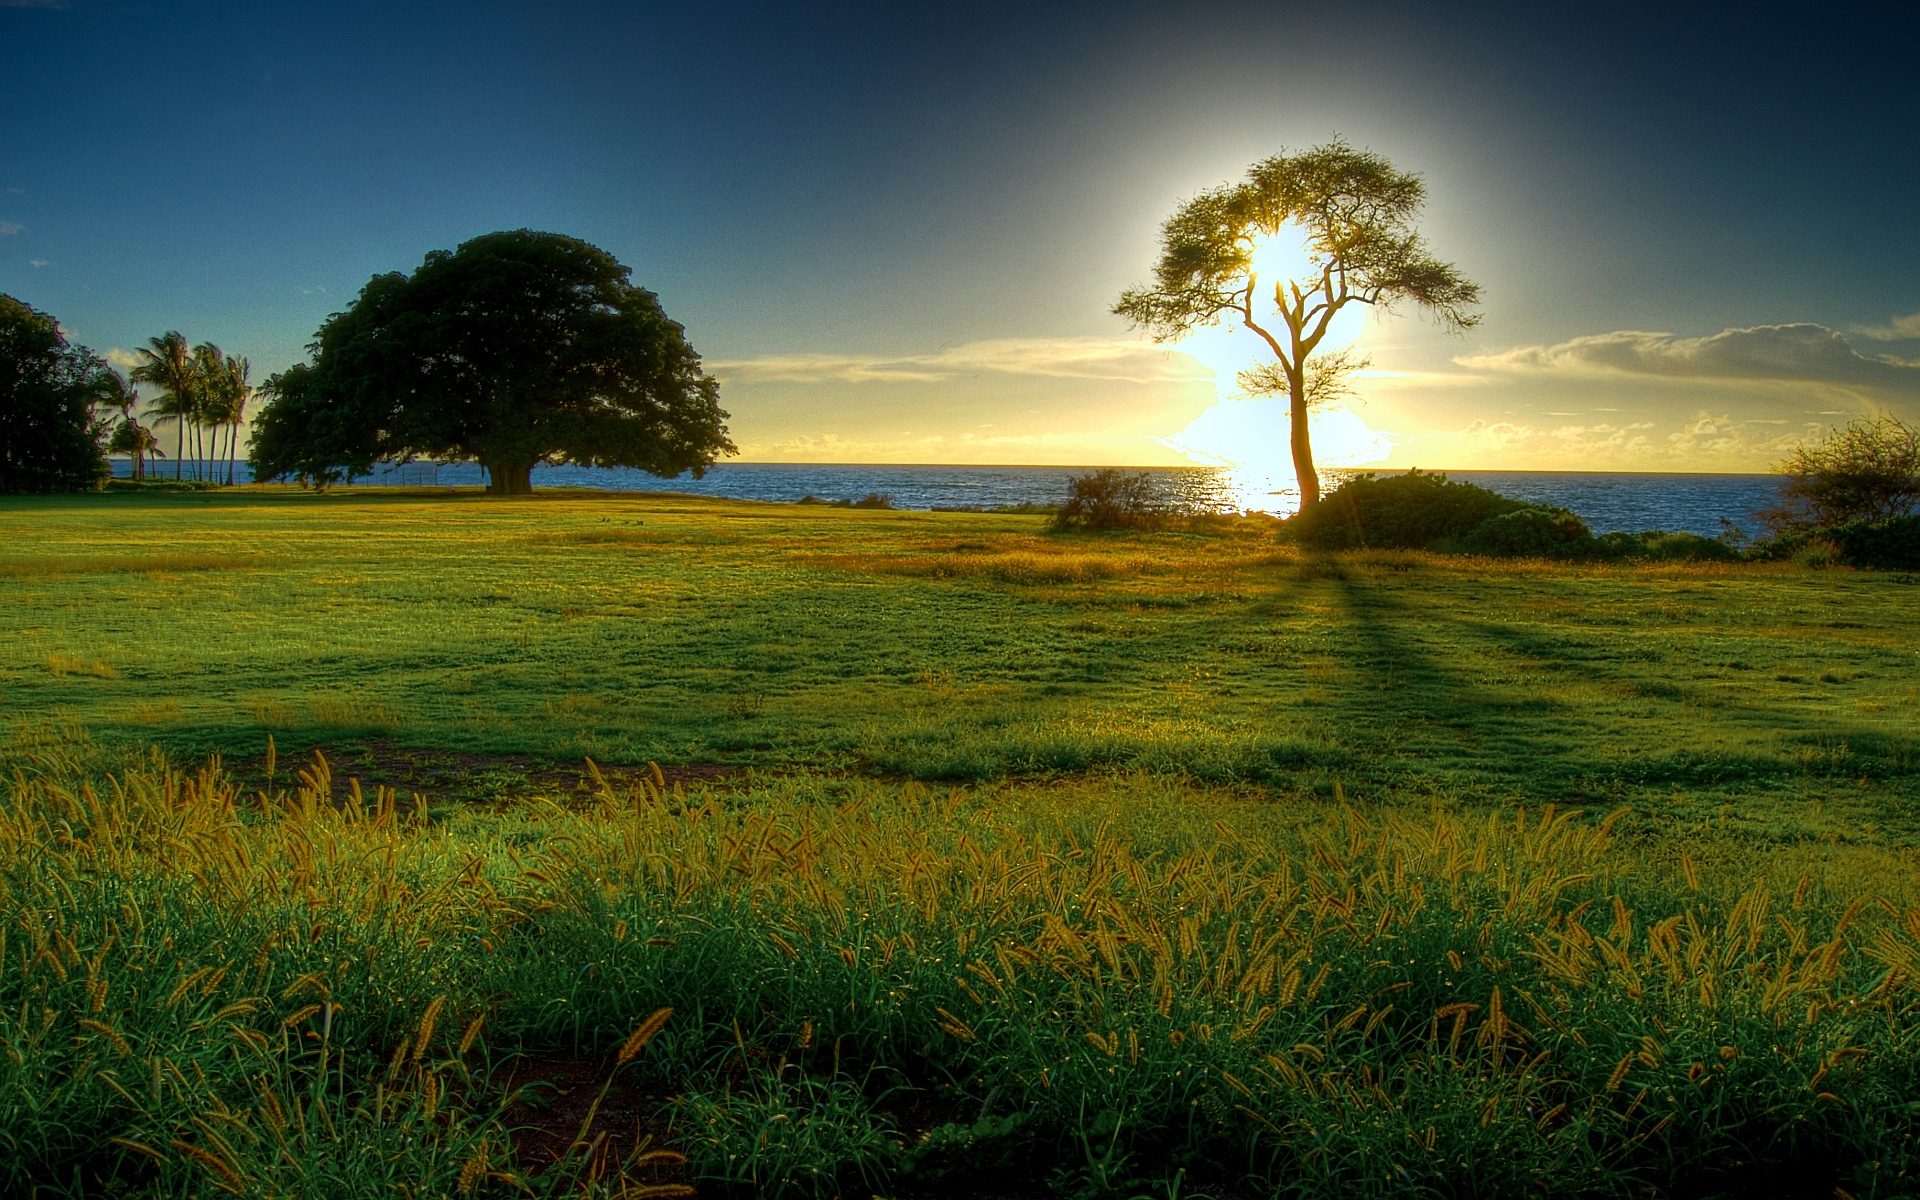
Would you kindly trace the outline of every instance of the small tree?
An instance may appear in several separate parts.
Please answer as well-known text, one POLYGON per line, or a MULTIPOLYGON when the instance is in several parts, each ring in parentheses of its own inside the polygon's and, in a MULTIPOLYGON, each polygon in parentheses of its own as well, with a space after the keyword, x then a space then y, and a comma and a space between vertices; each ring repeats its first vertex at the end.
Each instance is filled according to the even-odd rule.
POLYGON ((1163 225, 1154 285, 1125 291, 1113 310, 1163 342, 1176 340, 1194 329, 1234 317, 1275 356, 1270 369, 1242 381, 1251 391, 1288 396, 1292 452, 1303 512, 1319 502, 1320 486, 1310 442, 1307 416, 1317 397, 1328 398, 1357 361, 1315 361, 1334 316, 1355 302, 1387 311, 1409 300, 1452 329, 1476 325, 1480 290, 1454 267, 1433 257, 1414 226, 1426 194, 1418 176, 1398 171, 1384 158, 1337 141, 1293 155, 1277 155, 1253 166, 1243 183, 1206 192, 1182 205, 1163 225), (1254 263, 1259 239, 1295 228, 1303 235, 1309 270, 1300 278, 1261 279, 1254 263))
POLYGON ((107 447, 108 453, 125 453, 129 455, 130 475, 135 481, 144 480, 146 454, 153 448, 155 440, 150 432, 139 424, 133 413, 140 403, 138 389, 113 366, 103 366, 95 374, 93 404, 98 412, 112 411, 118 413, 119 423, 113 428, 107 447))
POLYGON ((1920 429, 1888 415, 1876 419, 1856 421, 1817 444, 1800 446, 1774 469, 1781 475, 1779 504, 1759 515, 1776 533, 1812 529, 1863 521, 1877 521, 1912 515, 1920 502, 1920 429))
POLYGON ((71 345, 53 318, 8 295, 0 294, 0 492, 80 491, 99 487, 110 474, 102 443, 107 423, 95 410, 103 362, 84 347, 71 345))
POLYGON ((1146 472, 1130 472, 1106 467, 1087 475, 1070 477, 1068 498, 1055 515, 1054 523, 1057 528, 1082 528, 1100 530, 1155 528, 1164 518, 1163 507, 1151 478, 1146 472))
POLYGON ((252 461, 256 479, 299 474, 318 481, 366 472, 376 460, 427 456, 477 460, 487 469, 492 493, 526 493, 534 466, 553 462, 634 467, 669 478, 689 470, 698 478, 720 455, 732 453, 715 381, 705 376, 681 326, 667 318, 653 294, 630 283, 629 271, 604 251, 571 237, 521 230, 477 237, 451 252, 433 251, 413 275, 388 274, 373 278, 349 308, 329 319, 318 333, 311 369, 277 376, 257 425, 252 461))

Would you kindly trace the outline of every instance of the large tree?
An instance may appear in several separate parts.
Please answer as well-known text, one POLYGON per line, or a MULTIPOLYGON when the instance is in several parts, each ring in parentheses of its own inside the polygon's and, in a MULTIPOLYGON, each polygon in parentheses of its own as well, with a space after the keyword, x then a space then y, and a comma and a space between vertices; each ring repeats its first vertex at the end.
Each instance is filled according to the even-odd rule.
POLYGON ((101 443, 107 424, 93 407, 100 393, 98 377, 105 364, 84 347, 71 345, 53 318, 8 295, 0 294, 0 492, 76 491, 99 487, 108 476, 108 463, 101 443))
POLYGON ((1396 170, 1386 158, 1336 141, 1295 154, 1273 156, 1251 167, 1244 182, 1211 190, 1183 204, 1163 226, 1153 286, 1127 290, 1113 309, 1162 342, 1177 340, 1195 328, 1233 319, 1259 338, 1274 358, 1265 373, 1252 372, 1251 389, 1284 393, 1289 399, 1291 448, 1303 509, 1317 503, 1321 492, 1309 437, 1308 416, 1316 397, 1338 391, 1338 375, 1354 361, 1316 355, 1336 314, 1354 303, 1386 310, 1409 300, 1448 327, 1460 330, 1478 323, 1479 288, 1429 252, 1415 225, 1426 191, 1418 176, 1396 170), (1307 267, 1292 277, 1262 279, 1254 261, 1260 240, 1296 230, 1304 242, 1307 267))
POLYGON ((374 277, 347 310, 330 318, 317 334, 311 365, 270 379, 251 455, 256 479, 300 475, 317 482, 367 472, 374 462, 423 456, 477 460, 487 469, 492 493, 525 494, 533 466, 549 463, 635 467, 662 476, 704 472, 720 455, 732 453, 715 381, 705 376, 681 326, 667 318, 654 294, 630 283, 628 270, 606 252, 569 236, 520 230, 490 234, 430 255, 412 275, 390 274, 374 277))

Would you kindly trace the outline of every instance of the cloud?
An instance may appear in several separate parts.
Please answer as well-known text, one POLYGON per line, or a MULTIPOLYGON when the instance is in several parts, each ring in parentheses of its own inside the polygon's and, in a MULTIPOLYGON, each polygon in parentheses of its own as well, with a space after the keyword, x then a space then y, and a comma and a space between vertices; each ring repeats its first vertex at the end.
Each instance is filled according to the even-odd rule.
POLYGON ((1406 440, 1395 452, 1395 464, 1474 469, 1532 469, 1765 471, 1785 453, 1824 428, 1815 424, 1793 425, 1777 420, 1743 420, 1702 410, 1676 425, 1646 421, 1575 423, 1538 426, 1521 422, 1477 420, 1462 428, 1424 433, 1406 440))
POLYGON ((1910 314, 1892 316, 1887 326, 1862 327, 1857 330, 1861 335, 1877 340, 1893 341, 1920 340, 1920 311, 1910 314))
POLYGON ((1920 396, 1920 365, 1887 356, 1860 355, 1840 332, 1814 323, 1797 323, 1726 330, 1708 337, 1678 338, 1664 332, 1624 331, 1578 337, 1552 345, 1523 346, 1501 352, 1459 357, 1458 364, 1486 371, 1581 378, 1655 377, 1674 381, 1819 385, 1912 397, 1920 396))
POLYGON ((24 226, 19 223, 0 220, 0 236, 11 236, 16 235, 23 230, 24 226))
POLYGON ((1151 437, 1105 432, 1038 432, 1025 434, 959 433, 923 433, 900 431, 847 436, 832 433, 741 441, 740 448, 743 462, 1004 464, 1011 461, 1033 465, 1081 466, 1102 463, 1180 465, 1187 461, 1151 437))
POLYGON ((1134 342, 1087 338, 1073 339, 1011 338, 972 342, 921 355, 886 356, 817 354, 774 355, 745 359, 711 361, 705 365, 712 374, 740 382, 841 383, 932 383, 983 373, 1144 383, 1209 381, 1214 375, 1187 356, 1134 342))
POLYGON ((137 353, 118 348, 109 348, 104 352, 104 356, 109 363, 124 370, 130 370, 142 364, 143 360, 137 353))
POLYGON ((36 268, 40 268, 48 265, 49 260, 39 259, 30 259, 30 265, 36 268))

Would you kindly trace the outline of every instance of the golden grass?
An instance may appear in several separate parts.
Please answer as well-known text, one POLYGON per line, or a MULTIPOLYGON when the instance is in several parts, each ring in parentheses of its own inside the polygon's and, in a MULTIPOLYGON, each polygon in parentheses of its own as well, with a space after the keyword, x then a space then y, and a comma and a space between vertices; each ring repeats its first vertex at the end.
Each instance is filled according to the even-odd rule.
POLYGON ((55 676, 83 675, 106 679, 117 679, 117 673, 111 665, 103 660, 76 655, 51 654, 48 659, 48 668, 55 676))
POLYGON ((214 553, 173 552, 145 555, 117 554, 11 559, 0 559, 0 576, 47 578, 93 574, 166 573, 205 571, 250 571, 278 565, 280 560, 267 555, 214 553))
POLYGON ((370 728, 386 730, 394 728, 401 724, 401 716, 395 708, 382 702, 343 694, 318 693, 309 696, 306 706, 312 724, 322 728, 337 729, 370 728))

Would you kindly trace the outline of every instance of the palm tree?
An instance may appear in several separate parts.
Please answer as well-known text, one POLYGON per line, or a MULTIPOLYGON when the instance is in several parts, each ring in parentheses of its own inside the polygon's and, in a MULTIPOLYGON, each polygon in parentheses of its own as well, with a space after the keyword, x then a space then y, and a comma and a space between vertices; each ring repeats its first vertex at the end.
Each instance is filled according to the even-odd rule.
POLYGON ((176 479, 181 478, 186 423, 195 417, 201 399, 196 359, 183 335, 177 331, 168 331, 164 336, 149 339, 149 346, 136 351, 141 360, 131 373, 132 381, 151 383, 160 389, 161 395, 151 411, 158 420, 176 421, 176 479))
POLYGON ((151 431, 129 416, 114 431, 108 446, 110 452, 124 452, 131 456, 132 478, 137 481, 144 479, 145 458, 150 454, 156 458, 165 457, 158 448, 157 440, 151 431))
POLYGON ((232 357, 212 342, 202 342, 194 351, 194 374, 200 375, 200 403, 194 406, 194 458, 203 459, 207 478, 215 478, 215 467, 221 458, 221 427, 232 420, 232 411, 241 404, 237 379, 232 377, 232 357))
POLYGON ((112 366, 103 366, 95 373, 93 381, 94 396, 93 403, 101 409, 118 411, 121 423, 114 432, 109 451, 132 454, 130 466, 132 478, 139 480, 144 478, 145 452, 153 435, 138 424, 132 413, 141 400, 138 391, 133 383, 112 366))
POLYGON ((226 398, 226 418, 228 426, 227 445, 227 485, 233 485, 238 431, 253 391, 249 381, 250 363, 244 356, 227 356, 224 362, 223 379, 226 398))

